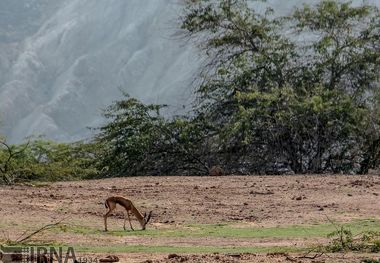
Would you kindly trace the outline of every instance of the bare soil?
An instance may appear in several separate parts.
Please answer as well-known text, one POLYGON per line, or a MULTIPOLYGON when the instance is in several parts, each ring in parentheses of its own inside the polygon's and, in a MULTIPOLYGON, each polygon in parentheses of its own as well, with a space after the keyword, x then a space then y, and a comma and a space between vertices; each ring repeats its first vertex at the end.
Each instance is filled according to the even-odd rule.
MULTIPOLYGON (((230 222, 236 224, 250 224, 254 227, 268 227, 298 224, 326 223, 330 220, 346 222, 356 219, 380 218, 380 179, 378 175, 364 176, 328 175, 322 176, 318 175, 298 176, 225 176, 203 177, 134 177, 72 182, 63 182, 34 185, 28 184, 0 187, 0 239, 16 239, 25 231, 29 231, 64 218, 70 224, 103 230, 103 216, 106 211, 104 204, 105 199, 110 196, 124 196, 132 200, 141 212, 153 210, 153 216, 148 227, 161 229, 190 224, 210 224, 230 222)), ((190 246, 199 245, 226 246, 304 246, 321 241, 317 239, 262 239, 188 238, 153 238, 141 236, 117 236, 99 235, 95 237, 84 234, 79 237, 63 231, 60 233, 47 233, 38 237, 45 241, 59 241, 68 244, 76 244, 96 246, 115 244, 190 246)), ((221 254, 195 255, 181 255, 155 254, 132 253, 118 255, 122 262, 176 262, 359 262, 368 255, 346 254, 323 255, 317 259, 295 258, 301 255, 273 254, 253 254, 225 255, 221 254)), ((108 222, 109 230, 121 230, 123 223, 123 210, 119 207, 108 222)), ((133 221, 134 228, 139 228, 137 221, 133 221)))

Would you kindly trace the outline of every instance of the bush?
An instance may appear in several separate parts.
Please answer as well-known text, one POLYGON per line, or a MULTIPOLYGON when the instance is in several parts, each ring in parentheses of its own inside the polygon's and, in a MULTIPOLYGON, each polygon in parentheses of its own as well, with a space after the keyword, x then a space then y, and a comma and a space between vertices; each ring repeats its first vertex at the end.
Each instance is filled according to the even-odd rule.
POLYGON ((332 238, 331 242, 325 247, 325 251, 334 253, 337 252, 343 252, 350 251, 370 253, 376 253, 380 252, 380 232, 365 232, 358 235, 354 237, 351 231, 341 226, 339 229, 329 234, 328 237, 332 238))
POLYGON ((93 145, 79 142, 73 143, 57 143, 45 140, 37 139, 24 144, 4 147, 0 150, 0 162, 2 166, 0 182, 9 184, 22 181, 52 181, 71 180, 89 178, 97 175, 98 171, 94 168, 95 146, 93 145))

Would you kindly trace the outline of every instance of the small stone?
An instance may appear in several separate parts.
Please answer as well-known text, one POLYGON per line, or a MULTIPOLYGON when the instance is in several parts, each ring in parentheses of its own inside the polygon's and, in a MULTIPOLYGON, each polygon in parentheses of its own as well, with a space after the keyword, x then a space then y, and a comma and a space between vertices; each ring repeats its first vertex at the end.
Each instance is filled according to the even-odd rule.
POLYGON ((176 258, 180 257, 178 255, 173 253, 174 254, 169 254, 168 257, 168 259, 176 258))

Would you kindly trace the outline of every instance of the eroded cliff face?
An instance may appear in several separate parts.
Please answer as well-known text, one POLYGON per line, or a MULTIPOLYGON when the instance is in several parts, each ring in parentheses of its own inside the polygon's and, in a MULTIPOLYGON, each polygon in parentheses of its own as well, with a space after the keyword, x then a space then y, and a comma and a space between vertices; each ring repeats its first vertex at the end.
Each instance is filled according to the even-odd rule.
POLYGON ((0 95, 1 129, 11 142, 19 142, 26 136, 34 134, 43 134, 50 138, 61 140, 72 140, 82 138, 89 134, 88 126, 97 126, 101 120, 101 109, 116 99, 121 98, 121 89, 147 102, 168 103, 179 107, 188 100, 188 87, 199 61, 194 48, 180 40, 178 33, 177 17, 180 7, 176 1, 166 0, 96 0, 19 1, 7 0, 7 3, 0 3, 8 8, 9 19, 2 19, 0 26, 3 33, 0 41, 2 48, 0 55, 0 95), (21 22, 16 20, 12 14, 31 18, 21 22))
MULTIPOLYGON (((27 136, 44 134, 47 138, 68 141, 89 137, 91 131, 86 127, 97 127, 102 121, 101 110, 113 101, 122 97, 122 90, 147 102, 173 105, 168 111, 175 112, 190 101, 191 83, 200 65, 202 59, 192 44, 184 41, 181 37, 178 24, 178 16, 182 8, 180 0, 1 0, 0 8, 0 133, 5 134, 9 142, 20 142, 27 136)), ((295 6, 302 4, 304 0, 271 0, 267 2, 282 14, 286 14, 295 6)), ((366 2, 374 4, 376 0, 366 2)), ((312 3, 318 0, 306 1, 312 3)))

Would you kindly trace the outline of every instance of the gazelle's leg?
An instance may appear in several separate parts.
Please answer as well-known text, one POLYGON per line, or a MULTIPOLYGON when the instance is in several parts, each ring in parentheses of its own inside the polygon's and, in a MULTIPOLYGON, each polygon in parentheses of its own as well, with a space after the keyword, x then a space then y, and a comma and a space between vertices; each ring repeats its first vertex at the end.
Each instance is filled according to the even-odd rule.
POLYGON ((116 207, 116 206, 114 203, 113 205, 110 203, 108 203, 109 209, 108 207, 109 211, 104 215, 104 219, 105 231, 107 231, 107 218, 110 214, 116 207))
POLYGON ((132 231, 134 231, 133 227, 132 226, 130 218, 129 211, 127 211, 128 218, 130 226, 132 231))
MULTIPOLYGON (((124 212, 124 222, 123 227, 125 231, 126 229, 126 225, 125 227, 126 223, 126 217, 124 212)), ((128 215, 128 212, 127 213, 128 215)))
POLYGON ((104 219, 105 231, 109 231, 107 229, 107 218, 110 214, 112 211, 113 210, 109 210, 104 216, 104 219))

